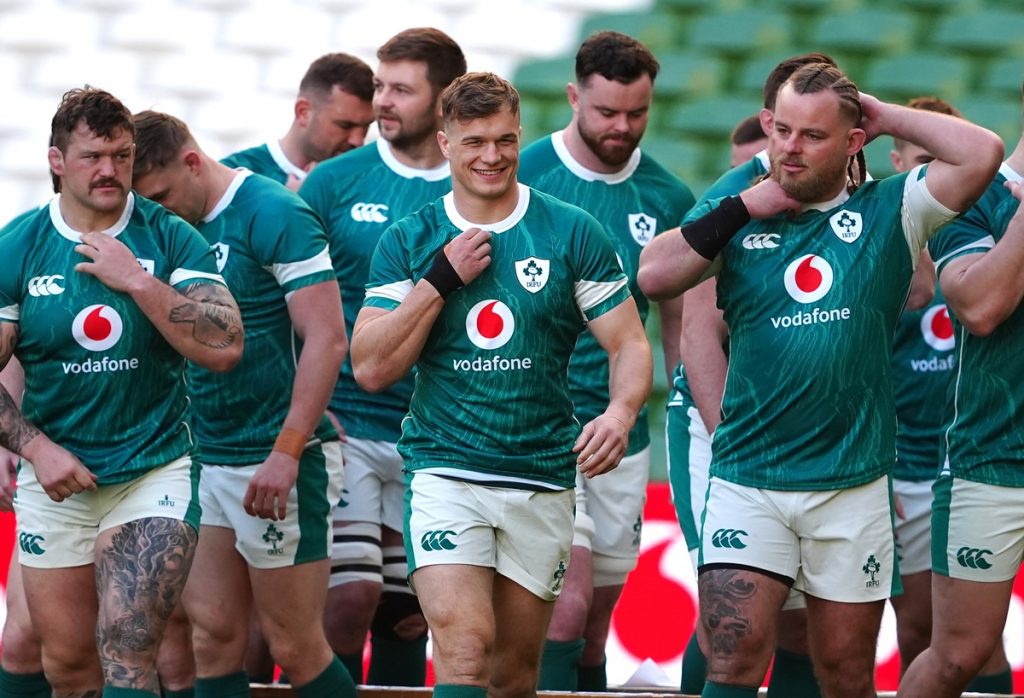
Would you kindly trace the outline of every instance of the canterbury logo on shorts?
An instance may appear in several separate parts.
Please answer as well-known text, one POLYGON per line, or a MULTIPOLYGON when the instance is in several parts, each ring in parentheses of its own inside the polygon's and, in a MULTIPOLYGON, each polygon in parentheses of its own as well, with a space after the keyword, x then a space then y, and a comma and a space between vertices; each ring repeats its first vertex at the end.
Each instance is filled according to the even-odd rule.
POLYGON ((435 530, 433 531, 428 531, 421 537, 421 545, 424 550, 429 551, 454 550, 458 545, 449 539, 449 536, 457 536, 456 532, 449 530, 435 530))
POLYGON ((737 529, 718 529, 712 536, 712 545, 719 548, 742 549, 746 548, 747 544, 740 539, 740 536, 745 536, 749 535, 746 531, 737 529))

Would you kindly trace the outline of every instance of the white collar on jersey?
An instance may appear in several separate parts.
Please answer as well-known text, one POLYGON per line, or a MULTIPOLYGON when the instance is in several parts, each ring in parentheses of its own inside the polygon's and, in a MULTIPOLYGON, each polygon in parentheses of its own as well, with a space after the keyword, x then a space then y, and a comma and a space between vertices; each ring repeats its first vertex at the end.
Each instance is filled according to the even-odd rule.
POLYGON ((770 167, 771 161, 766 149, 764 149, 755 154, 754 159, 759 160, 761 164, 764 168, 766 172, 770 171, 770 167))
POLYGON ((821 202, 807 203, 801 205, 801 212, 805 212, 809 210, 827 211, 839 206, 847 201, 851 197, 846 187, 844 186, 837 196, 830 200, 821 202))
POLYGON ((408 166, 398 161, 392 150, 389 142, 382 138, 378 138, 376 142, 379 155, 386 166, 399 176, 408 179, 420 178, 430 182, 440 181, 450 176, 450 167, 447 160, 437 167, 430 169, 421 169, 408 166))
POLYGON ((620 171, 612 173, 602 173, 591 170, 580 163, 572 156, 565 144, 564 137, 565 129, 551 134, 552 145, 556 154, 566 168, 579 178, 589 182, 596 181, 601 181, 611 185, 620 183, 629 179, 638 167, 642 156, 640 148, 635 148, 629 159, 620 171))
MULTIPOLYGON (((58 192, 51 200, 49 204, 49 213, 52 224, 61 236, 75 243, 81 243, 81 233, 67 224, 60 211, 59 201, 61 196, 58 192)), ((117 237, 127 226, 134 207, 135 198, 133 192, 129 192, 121 215, 117 221, 109 228, 100 232, 111 237, 117 237)))
POLYGON ((247 177, 253 174, 250 170, 243 168, 239 168, 235 176, 229 185, 224 194, 210 212, 201 221, 207 223, 213 220, 231 204, 233 198, 244 181, 247 177))
POLYGON ((1014 183, 1018 183, 1024 180, 1024 177, 1011 168, 1005 161, 1000 166, 999 171, 1007 180, 1014 183))
POLYGON ((295 177, 300 181, 305 179, 308 173, 304 170, 293 163, 288 159, 280 145, 280 141, 275 140, 266 142, 266 146, 272 158, 281 170, 287 174, 295 177))
POLYGON ((524 216, 528 208, 530 200, 530 188, 521 183, 517 183, 518 191, 518 200, 515 209, 503 220, 495 223, 485 224, 471 222, 461 216, 456 209, 453 192, 450 192, 443 197, 445 212, 452 223, 461 231, 476 227, 497 234, 507 231, 517 225, 524 216))

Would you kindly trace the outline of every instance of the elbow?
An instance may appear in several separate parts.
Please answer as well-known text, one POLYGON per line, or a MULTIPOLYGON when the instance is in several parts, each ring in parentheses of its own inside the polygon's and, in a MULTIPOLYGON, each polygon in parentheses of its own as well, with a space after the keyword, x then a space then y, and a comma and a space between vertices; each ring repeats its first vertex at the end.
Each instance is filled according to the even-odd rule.
POLYGON ((1005 149, 1002 139, 998 135, 984 128, 986 138, 980 138, 976 148, 972 152, 969 162, 972 169, 971 176, 963 178, 974 185, 969 201, 971 205, 982 195, 995 178, 1004 157, 1005 149))
POLYGON ((982 308, 962 309, 957 313, 957 317, 968 332, 979 337, 986 337, 990 335, 999 327, 1009 314, 1009 311, 1005 311, 1001 308, 991 306, 982 308))
POLYGON ((244 349, 244 341, 240 338, 224 349, 216 351, 205 361, 195 363, 200 363, 203 367, 211 371, 221 373, 229 372, 235 368, 241 360, 244 349))
POLYGON ((356 362, 354 359, 352 364, 354 377, 358 385, 364 390, 370 393, 379 393, 389 387, 392 383, 379 367, 371 366, 365 361, 356 362))
POLYGON ((642 259, 637 274, 637 283, 642 292, 650 299, 654 301, 661 301, 670 299, 678 296, 682 289, 676 288, 671 284, 667 283, 665 276, 661 274, 654 263, 645 263, 642 259))

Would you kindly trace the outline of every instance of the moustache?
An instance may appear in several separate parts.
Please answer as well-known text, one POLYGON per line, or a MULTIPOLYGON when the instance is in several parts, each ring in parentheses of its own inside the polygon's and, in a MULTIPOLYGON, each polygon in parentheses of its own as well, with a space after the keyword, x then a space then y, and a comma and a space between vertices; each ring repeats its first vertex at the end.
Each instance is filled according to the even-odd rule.
POLYGON ((120 182, 114 179, 105 179, 94 182, 90 184, 89 189, 91 191, 96 188, 103 187, 115 187, 123 191, 124 187, 120 182))

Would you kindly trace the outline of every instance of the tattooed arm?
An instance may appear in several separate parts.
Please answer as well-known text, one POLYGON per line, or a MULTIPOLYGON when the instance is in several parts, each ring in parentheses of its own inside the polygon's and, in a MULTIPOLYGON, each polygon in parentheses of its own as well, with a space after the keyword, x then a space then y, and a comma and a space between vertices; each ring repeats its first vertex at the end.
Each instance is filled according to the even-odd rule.
MULTIPOLYGON (((69 452, 53 442, 36 427, 25 419, 14 399, 4 386, 0 383, 0 446, 23 457, 33 464, 37 479, 50 498, 58 502, 76 493, 96 488, 96 477, 69 452)), ((0 369, 5 368, 11 359, 18 340, 17 324, 9 322, 0 322, 0 369)))
POLYGON ((230 371, 242 357, 243 333, 240 312, 234 299, 226 287, 216 283, 194 283, 180 293, 141 268, 130 250, 120 241, 100 233, 82 234, 82 243, 75 249, 91 261, 76 264, 76 271, 93 275, 110 288, 128 294, 168 342, 185 358, 205 368, 216 371, 230 371))

